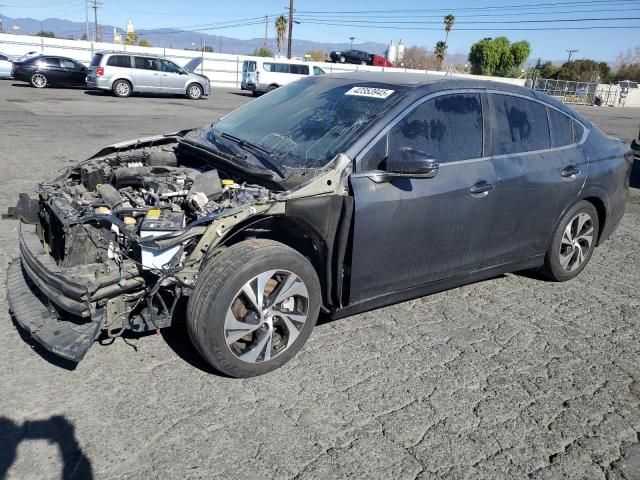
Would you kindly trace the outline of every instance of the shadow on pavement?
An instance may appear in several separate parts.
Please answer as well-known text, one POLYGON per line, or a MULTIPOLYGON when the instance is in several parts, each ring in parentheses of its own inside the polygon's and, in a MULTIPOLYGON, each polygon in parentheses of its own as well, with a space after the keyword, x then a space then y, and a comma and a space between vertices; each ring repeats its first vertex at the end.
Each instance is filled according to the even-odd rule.
POLYGON ((20 426, 8 418, 0 416, 0 479, 7 478, 7 474, 15 460, 18 447, 22 442, 32 440, 46 440, 51 444, 57 444, 63 464, 63 469, 59 478, 63 480, 80 479, 93 479, 93 473, 91 463, 80 447, 75 436, 75 427, 64 416, 53 416, 45 420, 26 421, 20 426))

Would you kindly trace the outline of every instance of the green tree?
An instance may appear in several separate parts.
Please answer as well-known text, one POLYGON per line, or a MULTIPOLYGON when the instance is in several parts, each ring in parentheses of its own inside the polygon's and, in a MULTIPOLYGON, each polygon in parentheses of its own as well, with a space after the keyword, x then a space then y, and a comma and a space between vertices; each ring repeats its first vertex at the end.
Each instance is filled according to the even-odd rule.
POLYGON ((284 45, 285 41, 288 22, 287 18, 283 14, 275 19, 276 36, 277 40, 278 52, 280 54, 284 45))
POLYGON ((145 39, 140 39, 138 43, 139 46, 146 47, 151 47, 153 46, 149 40, 145 39))
POLYGON ((136 45, 139 39, 139 36, 135 33, 133 32, 129 32, 124 39, 123 42, 126 45, 136 45))
POLYGON ((555 65, 550 61, 548 61, 542 64, 539 72, 539 77, 547 79, 552 78, 556 78, 560 69, 560 68, 555 65))
POLYGON ((254 49, 254 51, 250 54, 251 56, 266 57, 273 57, 273 53, 271 49, 269 47, 263 46, 262 47, 254 49))
POLYGON ((481 40, 472 45, 469 56, 469 60, 471 64, 471 73, 481 75, 511 77, 515 76, 530 54, 530 47, 529 43, 525 41, 521 41, 511 44, 509 40, 505 37, 498 37, 494 39, 486 38, 481 40))
POLYGON ((446 55, 447 45, 446 43, 442 41, 438 41, 435 46, 434 50, 434 54, 435 54, 438 60, 438 70, 441 70, 444 59, 446 55))

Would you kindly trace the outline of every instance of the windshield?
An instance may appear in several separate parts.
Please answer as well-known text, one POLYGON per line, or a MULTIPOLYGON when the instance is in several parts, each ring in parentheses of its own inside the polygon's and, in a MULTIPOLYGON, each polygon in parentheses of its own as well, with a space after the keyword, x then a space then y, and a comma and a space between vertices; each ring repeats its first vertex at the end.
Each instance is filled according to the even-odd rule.
POLYGON ((308 77, 280 88, 250 103, 226 116, 213 126, 217 133, 230 135, 242 139, 267 151, 273 156, 274 161, 286 167, 313 168, 323 167, 347 146, 373 122, 408 92, 408 87, 372 82, 357 82, 352 79, 344 78, 308 77))

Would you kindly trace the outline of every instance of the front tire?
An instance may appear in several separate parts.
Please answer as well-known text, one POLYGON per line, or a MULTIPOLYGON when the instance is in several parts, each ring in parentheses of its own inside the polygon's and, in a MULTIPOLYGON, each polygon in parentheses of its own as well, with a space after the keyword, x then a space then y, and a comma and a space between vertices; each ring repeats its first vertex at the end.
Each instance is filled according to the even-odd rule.
POLYGON ((202 86, 196 83, 191 83, 187 88, 186 92, 187 98, 191 99, 192 100, 197 100, 201 98, 203 94, 203 91, 202 86))
POLYGON ((542 269, 543 274, 553 281, 565 281, 575 278, 584 268, 590 259, 597 243, 599 228, 599 220, 597 211, 593 204, 587 201, 580 201, 565 214, 556 231, 551 245, 545 256, 545 263, 542 269))
POLYGON ((112 90, 115 96, 122 98, 129 97, 132 93, 132 87, 130 83, 126 80, 116 80, 112 86, 112 90))
POLYGON ((259 239, 240 242, 224 250, 207 263, 200 275, 188 305, 187 314, 188 333, 194 345, 203 358, 219 372, 234 377, 249 377, 263 374, 278 368, 289 360, 299 351, 310 335, 316 323, 321 303, 321 289, 315 270, 308 260, 292 248, 275 241, 259 239))
POLYGON ((31 75, 30 80, 30 84, 35 88, 44 88, 48 85, 48 80, 44 74, 40 73, 35 73, 31 75))

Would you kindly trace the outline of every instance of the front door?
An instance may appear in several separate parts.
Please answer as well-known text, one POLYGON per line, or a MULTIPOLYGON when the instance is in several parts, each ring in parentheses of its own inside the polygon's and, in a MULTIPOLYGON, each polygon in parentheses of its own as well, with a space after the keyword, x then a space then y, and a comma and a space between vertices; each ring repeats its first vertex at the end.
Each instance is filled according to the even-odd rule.
POLYGON ((357 162, 357 172, 351 179, 355 202, 350 294, 350 304, 471 272, 480 268, 486 241, 497 205, 495 188, 497 176, 490 158, 484 155, 482 100, 480 92, 462 92, 437 96, 421 104, 388 130, 357 162), (380 181, 387 157, 407 147, 421 152, 439 162, 438 173, 432 178, 390 178, 380 181))
POLYGON ((69 59, 60 59, 61 67, 65 70, 66 74, 67 82, 70 85, 80 86, 81 85, 85 85, 86 81, 86 70, 84 66, 79 63, 69 59))
POLYGON ((186 87, 185 83, 186 77, 182 72, 182 69, 174 63, 168 60, 162 59, 160 60, 161 72, 162 89, 164 93, 182 94, 186 93, 186 87))
POLYGON ((500 180, 498 186, 500 209, 494 220, 483 266, 488 266, 520 261, 543 255, 548 248, 557 222, 565 209, 574 203, 586 179, 588 167, 587 158, 580 145, 584 129, 578 122, 558 110, 531 99, 513 95, 492 93, 488 95, 492 118, 492 129, 493 161, 500 180))

